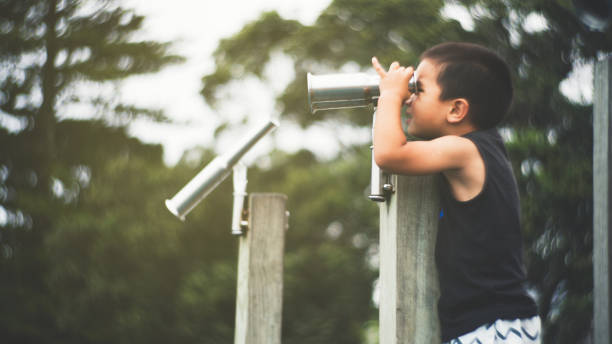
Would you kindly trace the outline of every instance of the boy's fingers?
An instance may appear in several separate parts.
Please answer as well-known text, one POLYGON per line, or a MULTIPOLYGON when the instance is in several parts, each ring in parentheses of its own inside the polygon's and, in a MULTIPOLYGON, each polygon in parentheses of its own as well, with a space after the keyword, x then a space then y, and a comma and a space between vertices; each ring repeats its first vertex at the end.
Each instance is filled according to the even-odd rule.
POLYGON ((398 61, 394 61, 390 66, 388 72, 384 69, 376 57, 372 57, 372 64, 375 70, 381 77, 385 77, 387 73, 396 70, 402 72, 404 72, 410 75, 414 72, 414 68, 412 66, 406 67, 401 66, 398 61))
POLYGON ((402 66, 398 68, 400 69, 399 70, 403 72, 409 73, 410 74, 414 72, 414 68, 411 66, 406 67, 402 66))
POLYGON ((376 57, 373 57, 372 60, 372 64, 377 73, 382 77, 383 77, 387 74, 386 73, 384 69, 379 62, 376 57))
POLYGON ((402 74, 401 75, 407 78, 411 78, 414 72, 414 71, 413 67, 404 67, 402 66, 397 69, 398 72, 402 74))

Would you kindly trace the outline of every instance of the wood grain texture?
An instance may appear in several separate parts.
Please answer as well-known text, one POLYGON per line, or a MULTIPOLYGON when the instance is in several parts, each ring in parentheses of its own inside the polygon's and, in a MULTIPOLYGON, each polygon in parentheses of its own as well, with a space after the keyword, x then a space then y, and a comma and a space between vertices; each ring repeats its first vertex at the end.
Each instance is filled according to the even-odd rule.
POLYGON ((281 194, 252 194, 249 198, 249 228, 245 235, 240 238, 239 250, 237 300, 234 344, 280 344, 281 340, 283 277, 283 260, 285 233, 287 225, 286 196, 281 194))
POLYGON ((411 343, 420 344, 440 344, 440 333, 437 309, 437 301, 439 297, 439 287, 434 255, 439 213, 438 176, 395 176, 391 177, 396 190, 387 202, 380 204, 380 296, 379 321, 380 343, 397 344, 411 343))
POLYGON ((611 343, 610 329, 612 325, 610 310, 611 303, 610 296, 610 265, 611 261, 610 242, 610 212, 611 208, 610 195, 610 167, 612 159, 610 154, 611 140, 610 124, 612 112, 612 57, 595 63, 594 76, 594 86, 593 103, 594 107, 593 130, 594 137, 593 158, 593 200, 594 204, 593 225, 594 244, 593 249, 594 297, 594 340, 596 344, 607 344, 611 343))

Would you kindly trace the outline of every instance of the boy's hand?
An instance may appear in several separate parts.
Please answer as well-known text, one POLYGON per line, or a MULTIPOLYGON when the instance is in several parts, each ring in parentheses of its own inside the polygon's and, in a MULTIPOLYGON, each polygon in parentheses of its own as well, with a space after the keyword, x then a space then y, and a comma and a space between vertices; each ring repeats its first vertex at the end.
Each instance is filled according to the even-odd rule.
POLYGON ((388 71, 386 72, 379 62, 376 57, 372 57, 372 64, 374 68, 379 75, 381 79, 379 86, 381 97, 386 96, 398 96, 402 102, 408 99, 411 94, 408 85, 414 71, 413 67, 403 67, 397 62, 393 62, 390 66, 388 71))

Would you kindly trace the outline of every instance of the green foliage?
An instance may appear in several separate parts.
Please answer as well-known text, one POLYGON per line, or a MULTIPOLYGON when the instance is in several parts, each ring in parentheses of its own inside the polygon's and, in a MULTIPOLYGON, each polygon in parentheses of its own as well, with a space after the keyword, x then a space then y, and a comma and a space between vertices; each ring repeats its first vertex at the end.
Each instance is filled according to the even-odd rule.
MULTIPOLYGON (((236 254, 229 236, 214 235, 218 228, 229 226, 227 219, 212 216, 205 222, 200 220, 184 228, 165 208, 162 201, 175 186, 177 173, 186 175, 194 170, 177 167, 174 171, 163 166, 159 147, 139 144, 129 150, 124 134, 116 142, 120 149, 106 149, 105 164, 92 172, 92 179, 78 206, 78 212, 62 218, 52 236, 47 239, 46 246, 60 253, 52 255, 54 268, 48 273, 47 282, 52 290, 61 291, 56 295, 58 327, 71 336, 83 337, 92 342, 192 342, 198 330, 205 330, 213 338, 220 335, 202 325, 220 326, 213 319, 225 319, 223 331, 231 336, 232 330, 235 274, 232 256, 236 254), (213 241, 219 249, 206 252, 206 241, 213 241), (95 314, 96 322, 92 322, 89 314, 95 314), (73 269, 65 267, 77 264, 73 269), (216 264, 217 259, 225 260, 216 264), (195 314, 204 316, 188 317, 195 314)), ((98 134, 110 137, 108 130, 99 130, 98 134)))
POLYGON ((575 106, 572 112, 567 114, 562 129, 545 131, 532 129, 518 131, 515 139, 510 142, 508 148, 514 158, 517 175, 522 195, 524 233, 529 250, 528 261, 529 280, 538 291, 540 309, 547 330, 546 341, 553 343, 580 343, 591 330, 593 281, 592 276, 592 208, 592 133, 591 108, 575 106))
MULTIPOLYGON (((147 250, 134 250, 131 246, 152 240, 146 234, 144 222, 130 224, 122 222, 137 213, 147 217, 153 209, 137 207, 142 199, 135 190, 146 185, 147 179, 139 177, 138 168, 165 171, 159 146, 145 146, 134 139, 128 139, 122 128, 109 129, 101 122, 58 122, 59 101, 69 99, 77 82, 104 83, 136 74, 156 71, 170 63, 179 62, 182 58, 167 53, 168 44, 135 40, 130 36, 141 28, 142 17, 106 1, 19 0, 0 2, 0 108, 2 115, 11 117, 21 125, 10 131, 0 127, 0 204, 3 217, 0 227, 0 303, 4 306, 0 316, 0 341, 10 343, 49 342, 116 342, 122 337, 129 343, 135 316, 147 313, 130 303, 134 298, 133 290, 139 289, 161 296, 164 288, 142 288, 140 277, 151 275, 166 264, 170 273, 174 271, 161 246, 155 247, 152 265, 139 274, 137 262, 148 255, 147 250), (135 229, 126 232, 124 225, 135 229), (122 184, 130 182, 131 189, 122 184)), ((111 106, 120 116, 132 118, 138 116, 164 120, 163 114, 154 110, 136 108, 128 104, 115 104, 111 106)), ((109 106, 115 100, 98 97, 91 101, 92 118, 96 107, 109 106)), ((163 328, 164 319, 160 319, 149 326, 163 328)), ((114 119, 109 112, 107 120, 114 119)))
POLYGON ((16 228, 13 255, 0 258, 3 282, 0 287, 2 304, 12 311, 0 313, 0 330, 3 342, 120 343, 148 342, 205 343, 228 342, 233 336, 236 255, 235 240, 229 233, 229 216, 219 216, 219 208, 230 209, 231 201, 227 183, 214 193, 218 207, 204 207, 203 212, 195 212, 186 224, 182 224, 166 210, 162 201, 197 171, 181 163, 173 169, 163 165, 161 146, 145 145, 127 136, 124 129, 108 127, 101 122, 83 121, 63 121, 58 124, 58 156, 65 157, 56 168, 56 177, 64 185, 63 192, 54 194, 50 199, 20 189, 19 200, 33 220, 32 228, 16 228), (45 215, 51 227, 43 228, 38 222, 45 215))

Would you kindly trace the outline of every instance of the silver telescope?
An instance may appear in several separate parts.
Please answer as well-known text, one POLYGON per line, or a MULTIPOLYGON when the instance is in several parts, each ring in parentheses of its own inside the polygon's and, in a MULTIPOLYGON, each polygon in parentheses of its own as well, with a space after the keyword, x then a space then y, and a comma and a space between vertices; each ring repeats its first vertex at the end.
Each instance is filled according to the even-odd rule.
MULTIPOLYGON (((308 99, 309 105, 312 113, 322 110, 365 107, 376 107, 380 93, 379 87, 380 77, 378 74, 359 73, 340 73, 315 75, 307 73, 308 99)), ((411 93, 417 93, 417 79, 419 75, 415 72, 409 82, 408 86, 411 93)))
POLYGON ((309 73, 307 74, 308 92, 308 99, 310 107, 312 113, 323 110, 376 106, 380 94, 379 89, 380 78, 377 74, 357 73, 343 73, 316 75, 309 73))
POLYGON ((204 198, 233 171, 231 170, 247 152, 262 138, 272 130, 278 126, 278 122, 272 119, 243 138, 241 142, 234 147, 229 151, 215 158, 206 166, 191 180, 173 197, 164 201, 170 212, 182 220, 185 220, 185 216, 204 198))

